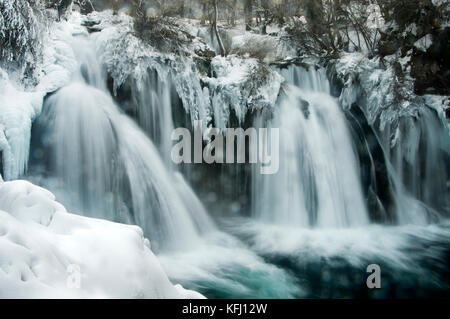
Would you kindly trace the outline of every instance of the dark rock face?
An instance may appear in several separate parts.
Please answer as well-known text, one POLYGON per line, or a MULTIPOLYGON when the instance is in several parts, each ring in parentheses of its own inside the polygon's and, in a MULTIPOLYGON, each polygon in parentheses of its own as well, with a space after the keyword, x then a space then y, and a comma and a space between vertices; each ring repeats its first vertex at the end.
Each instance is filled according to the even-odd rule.
POLYGON ((206 48, 203 50, 204 49, 199 49, 195 50, 195 52, 199 57, 208 58, 214 58, 216 56, 216 52, 206 48))
POLYGON ((395 212, 394 189, 388 173, 387 162, 382 148, 375 133, 369 124, 363 112, 356 104, 351 109, 346 112, 346 117, 351 129, 352 134, 361 164, 361 179, 368 206, 370 217, 372 222, 384 224, 395 224, 396 220, 395 212))
POLYGON ((433 43, 429 49, 425 52, 423 52, 414 48, 414 53, 411 60, 411 75, 416 79, 415 84, 415 93, 420 95, 430 93, 444 95, 450 95, 450 62, 448 58, 450 53, 450 28, 446 28, 446 29, 433 34, 433 43))
POLYGON ((77 1, 76 1, 80 7, 80 12, 83 14, 88 14, 92 12, 96 9, 94 6, 93 1, 89 0, 79 0, 77 1))
POLYGON ((383 35, 384 39, 382 37, 382 41, 380 41, 380 44, 378 49, 379 55, 383 57, 386 56, 394 54, 398 50, 400 46, 398 40, 394 38, 390 38, 386 39, 386 35, 383 35))
POLYGON ((61 19, 61 18, 70 6, 72 4, 72 0, 62 0, 56 3, 58 14, 58 18, 61 19))
POLYGON ((95 19, 88 17, 82 21, 81 25, 87 27, 93 27, 98 25, 102 22, 99 20, 95 19))

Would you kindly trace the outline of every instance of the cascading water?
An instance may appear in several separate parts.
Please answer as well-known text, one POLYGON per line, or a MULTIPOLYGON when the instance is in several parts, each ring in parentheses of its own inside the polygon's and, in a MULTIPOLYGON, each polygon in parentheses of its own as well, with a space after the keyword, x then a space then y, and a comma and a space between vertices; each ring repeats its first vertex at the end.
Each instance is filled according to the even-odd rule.
MULTIPOLYGON (((364 131, 358 122, 356 134, 372 134, 372 136, 357 136, 366 149, 374 146, 374 138, 379 148, 377 161, 383 160, 384 171, 373 157, 370 150, 366 151, 365 164, 371 163, 366 178, 360 176, 360 165, 349 122, 336 99, 331 96, 329 83, 325 69, 290 67, 280 71, 288 84, 280 105, 269 125, 280 128, 280 172, 274 176, 261 176, 255 171, 253 175, 253 215, 271 223, 309 227, 325 227, 334 228, 367 225, 373 220, 384 223, 423 225, 439 219, 441 215, 446 215, 449 208, 448 197, 440 195, 448 193, 447 184, 449 170, 445 160, 449 153, 449 136, 444 133, 445 129, 435 112, 424 106, 419 108, 417 117, 402 117, 395 132, 390 131, 390 126, 378 133, 364 131), (361 182, 366 179, 376 181, 377 177, 382 179, 382 189, 378 190, 375 184, 364 194, 361 182), (397 136, 397 145, 391 147, 392 135, 397 136), (367 204, 377 207, 370 212, 375 216, 369 216, 367 204), (378 196, 379 191, 385 191, 383 204, 378 196), (427 154, 418 160, 419 153, 427 154)), ((350 123, 358 121, 353 113, 350 117, 350 123)), ((260 126, 262 120, 256 119, 260 126)))
MULTIPOLYGON (((412 224, 425 225, 438 222, 450 215, 450 182, 450 167, 448 163, 450 152, 450 137, 447 126, 438 101, 439 97, 427 96, 415 98, 413 102, 406 107, 393 105, 388 108, 384 105, 380 104, 383 99, 373 98, 374 93, 370 99, 361 94, 361 86, 357 83, 344 89, 341 94, 342 103, 351 123, 356 129, 355 133, 361 135, 356 138, 367 146, 363 156, 369 159, 371 168, 370 187, 372 202, 379 201, 379 194, 383 200, 375 205, 383 211, 380 221, 386 223, 402 225, 412 224)), ((382 91, 384 87, 374 88, 382 91)))
POLYGON ((172 143, 170 139, 174 126, 172 114, 172 110, 173 98, 176 93, 171 80, 169 72, 164 72, 150 69, 140 81, 136 81, 132 86, 133 96, 136 104, 138 105, 137 110, 137 119, 141 128, 146 132, 158 147, 165 162, 171 163, 170 152, 170 147, 172 143))
POLYGON ((255 171, 253 185, 253 215, 267 222, 302 227, 337 228, 359 226, 368 224, 369 220, 359 176, 359 165, 346 123, 344 114, 340 109, 336 100, 330 95, 329 83, 323 70, 296 68, 290 68, 281 72, 289 84, 279 108, 270 125, 280 128, 280 169, 279 174, 264 176, 255 171))
POLYGON ((86 37, 75 37, 71 42, 79 62, 79 71, 74 75, 71 83, 47 98, 40 118, 34 129, 34 153, 45 154, 32 167, 30 179, 52 191, 72 211, 84 212, 95 217, 138 225, 143 229, 166 272, 173 281, 207 294, 222 297, 262 297, 273 298, 298 296, 301 290, 292 284, 294 280, 291 275, 275 266, 266 263, 258 256, 249 250, 238 240, 218 230, 207 214, 202 204, 179 172, 167 160, 164 155, 172 144, 166 137, 170 135, 173 124, 170 81, 149 72, 149 77, 136 84, 133 95, 138 108, 137 121, 144 130, 117 107, 105 84, 105 73, 96 57, 93 43, 86 37))
POLYGON ((176 176, 168 171, 151 141, 129 118, 118 109, 106 88, 104 76, 91 45, 87 39, 74 39, 74 49, 80 60, 80 67, 71 84, 61 89, 47 99, 39 125, 44 128, 43 138, 44 144, 50 151, 50 169, 70 198, 70 203, 79 203, 77 208, 94 216, 122 222, 132 223, 141 226, 154 245, 162 250, 178 250, 194 245, 199 239, 199 234, 214 230, 214 226, 194 194, 180 176, 176 176))
MULTIPOLYGON (((280 71, 288 83, 271 118, 260 116, 254 121, 257 127, 280 127, 280 171, 274 175, 260 175, 259 169, 252 172, 252 218, 230 223, 229 230, 244 240, 250 248, 271 262, 293 271, 302 283, 306 295, 316 297, 343 297, 360 296, 362 291, 367 291, 363 272, 369 264, 378 264, 383 270, 384 286, 369 296, 382 298, 387 296, 408 297, 439 293, 448 288, 448 246, 450 242, 449 223, 442 219, 427 220, 430 210, 437 205, 445 206, 446 198, 432 198, 445 193, 445 176, 446 133, 426 108, 421 120, 404 118, 402 126, 403 142, 389 154, 383 139, 379 139, 371 126, 357 119, 357 113, 347 114, 332 96, 325 69, 291 67, 280 71), (416 163, 412 158, 420 158, 419 149, 426 150, 427 163, 421 160, 416 163), (439 172, 443 174, 431 185, 430 177, 439 172), (437 194, 428 193, 424 188, 437 190, 437 194), (433 247, 430 253, 422 247, 433 247), (396 170, 403 171, 406 175, 398 174, 396 170), (414 287, 421 287, 421 291, 415 291, 414 287), (380 216, 372 216, 378 210, 380 216)), ((387 130, 384 134, 390 143, 391 133, 387 130)), ((439 210, 440 216, 445 215, 445 210, 439 210)))
MULTIPOLYGON (((117 17, 108 18, 88 33, 81 25, 81 16, 62 21, 56 52, 50 55, 64 65, 62 73, 54 66, 57 75, 71 72, 75 55, 79 64, 71 83, 46 97, 43 113, 33 127, 29 179, 53 191, 59 200, 72 211, 85 213, 90 216, 138 225, 143 228, 165 271, 173 282, 198 291, 209 297, 247 298, 344 297, 416 297, 449 294, 449 271, 450 223, 444 218, 449 216, 449 167, 450 141, 443 122, 423 99, 404 112, 375 103, 363 105, 362 87, 344 87, 343 94, 351 103, 339 105, 323 68, 290 66, 279 71, 286 81, 275 104, 282 77, 277 74, 268 85, 259 82, 260 61, 237 56, 191 59, 186 69, 181 67, 184 57, 166 55, 133 36, 131 20, 116 28, 117 17), (204 126, 247 126, 280 128, 280 171, 273 175, 262 175, 259 165, 205 165, 183 166, 179 171, 170 159, 171 133, 175 126, 190 126, 195 119, 202 119, 204 126), (369 264, 379 264, 382 270, 382 289, 368 291, 366 269, 369 264), (215 223, 180 172, 195 175, 196 188, 207 198, 209 212, 219 223, 215 223), (101 62, 106 62, 114 82, 115 101, 106 86, 107 73, 101 62), (115 35, 123 26, 130 43, 115 35), (369 115, 384 109, 388 115, 378 117, 369 115), (263 98, 264 103, 251 103, 256 94, 263 98), (117 40, 125 46, 106 45, 117 40), (130 50, 121 51, 128 43, 130 50)), ((53 82, 53 74, 44 88, 58 86, 66 80, 53 82)), ((21 156, 17 167, 26 167, 25 156, 21 156)), ((370 87, 371 94, 377 95, 379 87, 370 87)))
POLYGON ((448 161, 450 154, 450 139, 445 126, 439 118, 435 111, 431 109, 426 104, 418 108, 416 117, 401 117, 397 127, 394 131, 389 124, 383 132, 378 133, 387 157, 392 164, 389 172, 396 186, 397 202, 397 214, 399 223, 425 224, 439 220, 443 216, 450 216, 450 190, 447 183, 450 179, 450 168, 448 161), (391 137, 396 137, 394 146, 391 137))

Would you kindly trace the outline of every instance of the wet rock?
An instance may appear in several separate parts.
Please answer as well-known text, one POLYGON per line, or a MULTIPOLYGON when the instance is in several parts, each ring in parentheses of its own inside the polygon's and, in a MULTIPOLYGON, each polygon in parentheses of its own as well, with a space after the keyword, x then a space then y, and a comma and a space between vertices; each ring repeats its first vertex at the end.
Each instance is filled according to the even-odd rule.
POLYGON ((205 47, 206 48, 198 49, 197 49, 193 52, 199 56, 205 58, 214 58, 216 56, 216 52, 205 47))
POLYGON ((79 6, 81 14, 87 15, 87 14, 91 13, 96 10, 95 9, 91 0, 78 0, 73 2, 75 3, 79 6))
POLYGON ((421 95, 430 93, 444 95, 450 95, 450 63, 448 59, 448 55, 450 51, 450 28, 446 28, 445 30, 440 31, 433 35, 433 42, 429 48, 425 52, 414 47, 414 52, 411 61, 411 74, 415 79, 415 93, 421 95))
POLYGON ((101 23, 100 19, 98 19, 91 17, 87 17, 86 19, 82 21, 81 25, 87 27, 92 27, 100 24, 101 23))
POLYGON ((383 34, 381 39, 380 42, 378 50, 379 53, 382 57, 391 55, 395 53, 400 48, 400 44, 398 40, 398 39, 393 38, 383 34))
POLYGON ((304 115, 305 118, 308 119, 310 115, 310 111, 309 109, 310 105, 308 101, 301 99, 300 99, 299 103, 301 110, 304 115))
POLYGON ((88 32, 90 33, 101 32, 103 29, 101 27, 97 26, 92 26, 94 27, 87 27, 88 32))

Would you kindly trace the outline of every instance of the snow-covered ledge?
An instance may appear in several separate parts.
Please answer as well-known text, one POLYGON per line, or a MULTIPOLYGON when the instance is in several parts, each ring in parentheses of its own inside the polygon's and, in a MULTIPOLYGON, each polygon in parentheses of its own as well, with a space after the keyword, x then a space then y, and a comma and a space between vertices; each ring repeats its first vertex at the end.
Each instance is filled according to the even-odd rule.
POLYGON ((198 293, 186 290, 178 285, 172 285, 155 256, 151 251, 149 241, 143 237, 142 231, 139 227, 119 224, 106 221, 88 218, 68 213, 62 205, 55 201, 54 195, 48 191, 25 181, 0 182, 0 298, 204 298, 198 293))

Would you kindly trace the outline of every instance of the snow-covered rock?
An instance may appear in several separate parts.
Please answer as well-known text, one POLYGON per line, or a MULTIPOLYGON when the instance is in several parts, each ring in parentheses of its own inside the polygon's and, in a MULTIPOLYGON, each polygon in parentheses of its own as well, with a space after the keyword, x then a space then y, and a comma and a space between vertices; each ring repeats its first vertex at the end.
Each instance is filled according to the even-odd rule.
POLYGON ((118 224, 102 220, 92 219, 68 213, 62 205, 55 201, 54 195, 48 191, 25 181, 0 183, 0 298, 202 298, 201 294, 172 285, 151 250, 149 241, 143 237, 140 227, 118 224))
POLYGON ((427 34, 427 35, 421 38, 414 43, 414 46, 419 50, 423 52, 425 52, 430 48, 433 43, 433 38, 431 34, 427 34))
POLYGON ((270 109, 275 106, 281 86, 284 81, 282 76, 270 68, 262 64, 255 59, 243 58, 234 55, 227 57, 216 57, 211 61, 212 78, 204 79, 208 86, 211 98, 212 111, 215 121, 215 126, 220 129, 226 129, 230 115, 230 111, 233 109, 240 124, 244 124, 245 116, 249 110, 260 110, 264 108, 270 109))
POLYGON ((384 130, 385 126, 396 121, 403 116, 415 116, 417 113, 417 108, 422 106, 422 100, 419 101, 414 93, 414 82, 410 75, 409 54, 400 59, 399 52, 391 56, 387 56, 383 62, 379 57, 371 59, 360 53, 350 53, 342 54, 340 58, 334 61, 333 65, 336 76, 343 84, 340 101, 344 108, 350 108, 354 103, 358 103, 364 110, 370 124, 374 124, 378 121, 379 129, 384 130), (396 73, 400 72, 395 68, 401 68, 402 78, 396 73))
MULTIPOLYGON (((108 11, 94 14, 101 19, 100 27, 102 31, 92 35, 97 47, 97 51, 109 74, 113 80, 113 88, 115 92, 128 81, 139 86, 148 75, 149 70, 155 70, 161 79, 170 76, 175 85, 178 94, 187 113, 191 114, 193 121, 203 117, 207 103, 202 90, 199 71, 192 56, 186 56, 160 52, 135 36, 131 18, 124 14, 112 18, 108 11)), ((199 48, 199 41, 193 41, 193 47, 191 53, 196 57, 195 50, 199 48)))
MULTIPOLYGON (((212 50, 205 43, 203 39, 192 34, 198 32, 197 28, 185 29, 192 37, 192 43, 183 49, 185 54, 175 54, 160 51, 135 36, 131 19, 125 15, 113 17, 107 12, 95 13, 96 17, 102 20, 99 27, 102 31, 92 35, 97 45, 97 50, 102 61, 114 81, 115 91, 130 80, 138 86, 147 75, 149 70, 156 70, 160 78, 165 79, 169 78, 173 83, 186 111, 190 116, 192 121, 203 120, 204 124, 209 123, 214 118, 216 127, 225 128, 228 123, 231 110, 235 111, 238 119, 242 124, 246 115, 249 110, 273 107, 277 98, 283 79, 279 74, 257 59, 235 55, 231 55, 225 58, 219 56, 206 58, 198 53, 212 50)), ((181 30, 185 26, 181 20, 181 30)))

